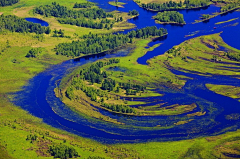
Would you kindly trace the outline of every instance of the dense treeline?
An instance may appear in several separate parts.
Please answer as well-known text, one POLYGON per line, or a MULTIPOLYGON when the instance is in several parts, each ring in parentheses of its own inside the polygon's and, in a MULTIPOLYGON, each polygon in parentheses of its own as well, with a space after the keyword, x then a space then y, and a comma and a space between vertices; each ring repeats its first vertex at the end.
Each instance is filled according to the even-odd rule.
POLYGON ((101 71, 101 68, 105 66, 117 63, 121 62, 120 61, 119 59, 110 59, 104 62, 103 61, 97 62, 85 68, 80 70, 78 74, 74 77, 73 78, 71 84, 67 89, 65 93, 66 97, 67 97, 71 100, 73 100, 77 98, 74 94, 74 90, 81 90, 93 101, 97 102, 101 104, 101 106, 116 112, 125 113, 135 113, 135 110, 127 105, 119 104, 111 104, 104 102, 106 97, 108 100, 108 93, 103 90, 108 90, 109 92, 113 92, 119 93, 120 89, 125 90, 127 96, 128 95, 136 95, 136 93, 140 93, 145 91, 146 87, 139 85, 135 84, 127 83, 116 82, 116 81, 108 77, 107 73, 105 71, 101 71), (85 80, 91 84, 98 83, 98 84, 102 84, 100 88, 99 89, 94 87, 88 86, 86 84, 85 80))
POLYGON ((66 159, 71 158, 79 157, 78 153, 73 147, 69 147, 65 145, 61 144, 57 145, 53 145, 49 147, 49 150, 48 150, 51 155, 55 157, 54 158, 66 159))
POLYGON ((30 49, 26 56, 25 57, 31 58, 29 57, 35 58, 42 52, 42 48, 34 48, 30 49))
POLYGON ((165 11, 163 12, 158 12, 158 13, 155 17, 154 15, 154 19, 159 21, 160 22, 165 22, 169 23, 171 22, 181 24, 185 24, 184 17, 183 19, 183 14, 178 13, 180 12, 172 11, 165 11))
POLYGON ((0 0, 0 6, 3 6, 1 7, 12 5, 19 2, 19 0, 0 0))
POLYGON ((236 3, 232 3, 226 4, 226 5, 221 7, 221 12, 225 12, 231 10, 235 8, 240 7, 240 2, 236 3))
MULTIPOLYGON (((112 28, 115 21, 113 20, 105 19, 108 18, 112 18, 114 17, 112 13, 108 13, 106 12, 102 9, 95 7, 89 8, 89 7, 79 10, 68 9, 67 7, 63 6, 60 5, 55 2, 54 1, 51 5, 47 5, 36 7, 34 10, 35 13, 40 14, 46 16, 46 17, 51 16, 57 17, 59 22, 65 24, 75 25, 83 27, 99 29, 107 28, 108 29, 112 28)), ((80 2, 80 4, 76 3, 73 7, 81 7, 80 2)), ((86 6, 88 3, 84 3, 83 6, 86 6)), ((90 4, 92 5, 94 3, 89 3, 89 6, 90 4)))
POLYGON ((209 5, 210 0, 185 0, 184 3, 186 6, 186 8, 191 8, 204 7, 209 5))
POLYGON ((39 24, 34 23, 26 21, 24 18, 21 18, 14 15, 10 15, 4 16, 3 14, 1 15, 0 16, 0 28, 6 29, 11 31, 14 32, 30 32, 30 33, 34 32, 38 34, 42 34, 44 33, 49 34, 51 31, 49 27, 42 26, 39 24))
POLYGON ((162 36, 166 34, 167 34, 167 30, 162 28, 158 29, 156 29, 158 28, 154 26, 152 27, 148 27, 141 29, 137 29, 136 31, 132 31, 127 34, 104 34, 106 35, 91 34, 83 36, 84 40, 78 41, 72 41, 72 43, 61 43, 57 45, 55 49, 57 54, 74 57, 76 56, 80 56, 83 54, 91 54, 100 53, 107 50, 112 49, 114 49, 127 43, 131 43, 133 38, 146 38, 150 36, 162 36))
POLYGON ((85 18, 80 18, 76 19, 70 18, 59 18, 58 21, 63 24, 67 24, 74 25, 82 27, 84 27, 98 29, 102 29, 104 28, 109 29, 113 27, 113 22, 111 20, 105 19, 99 22, 94 21, 92 20, 88 20, 85 18))
POLYGON ((137 10, 131 10, 133 11, 129 11, 128 14, 128 15, 132 16, 136 16, 140 14, 139 13, 137 10))
POLYGON ((200 18, 204 20, 208 19, 212 17, 210 14, 202 14, 200 18))
POLYGON ((97 19, 97 18, 101 19, 102 18, 113 17, 113 14, 105 12, 103 9, 95 7, 94 8, 90 8, 79 10, 73 10, 66 8, 68 7, 62 6, 60 5, 55 2, 54 1, 51 5, 47 5, 36 7, 34 10, 35 13, 43 15, 47 17, 50 16, 65 18, 69 17, 72 18, 76 18, 74 19, 85 17, 89 19, 97 19))
POLYGON ((74 8, 90 8, 94 6, 95 6, 95 4, 90 2, 86 2, 88 3, 75 3, 73 7, 74 8))
POLYGON ((141 7, 145 9, 159 11, 163 11, 179 9, 186 9, 193 8, 204 7, 208 5, 210 1, 208 0, 185 0, 184 2, 180 1, 179 3, 172 1, 167 2, 163 3, 160 4, 156 3, 141 4, 141 7))

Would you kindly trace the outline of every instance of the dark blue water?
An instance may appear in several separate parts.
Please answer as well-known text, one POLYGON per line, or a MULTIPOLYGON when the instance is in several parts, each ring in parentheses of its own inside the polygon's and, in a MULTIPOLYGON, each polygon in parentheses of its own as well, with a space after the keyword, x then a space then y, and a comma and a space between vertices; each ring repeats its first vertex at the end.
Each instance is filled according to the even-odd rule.
POLYGON ((47 22, 37 18, 26 18, 24 19, 30 22, 41 24, 41 26, 49 26, 49 24, 47 22))
MULTIPOLYGON (((171 70, 175 74, 183 75, 190 77, 183 88, 179 90, 173 90, 169 88, 156 88, 158 92, 164 94, 164 96, 135 98, 132 100, 147 102, 142 107, 161 103, 165 103, 163 107, 175 104, 188 104, 197 103, 197 108, 192 111, 192 113, 200 111, 207 113, 203 116, 189 117, 185 114, 169 116, 149 116, 139 117, 120 115, 99 109, 101 113, 119 121, 126 125, 120 125, 104 122, 96 119, 86 118, 72 111, 59 100, 61 99, 56 98, 53 90, 62 78, 74 68, 103 58, 107 58, 125 56, 132 50, 128 48, 121 50, 116 50, 114 54, 102 54, 98 56, 91 56, 74 60, 70 60, 54 66, 39 74, 29 81, 28 85, 23 87, 23 91, 18 92, 13 102, 29 112, 33 115, 43 119, 44 122, 55 127, 89 138, 105 143, 126 143, 152 141, 164 141, 186 139, 202 136, 216 135, 228 131, 236 130, 239 126, 239 120, 227 120, 226 115, 230 116, 240 112, 240 102, 234 99, 217 94, 209 90, 205 86, 206 83, 240 86, 240 80, 232 76, 217 76, 215 75, 201 76, 194 73, 186 73, 175 70, 171 70), (191 119, 195 119, 187 124, 175 126, 176 122, 191 119), (156 126, 161 124, 161 128, 156 126)), ((139 28, 156 25, 158 28, 163 27, 168 29, 168 36, 157 41, 154 41, 149 44, 151 46, 162 41, 162 45, 144 56, 138 59, 139 64, 146 64, 147 60, 155 56, 162 54, 167 50, 190 38, 224 31, 221 35, 226 43, 234 47, 240 49, 240 32, 239 20, 233 21, 229 23, 219 25, 215 25, 216 22, 225 21, 233 18, 240 17, 240 12, 234 12, 223 16, 219 16, 206 23, 191 24, 203 14, 210 13, 220 10, 214 6, 198 10, 184 10, 180 11, 185 17, 187 25, 183 26, 165 25, 155 24, 151 17, 157 13, 151 12, 138 7, 133 1, 122 1, 128 3, 124 8, 118 8, 121 12, 135 9, 139 11, 140 17, 128 21, 135 24, 139 28), (184 36, 190 34, 193 36, 184 36)), ((108 1, 96 0, 92 2, 98 2, 101 8, 115 11, 116 7, 108 5, 108 1)), ((230 63, 229 67, 235 71, 239 71, 235 64, 230 63)))

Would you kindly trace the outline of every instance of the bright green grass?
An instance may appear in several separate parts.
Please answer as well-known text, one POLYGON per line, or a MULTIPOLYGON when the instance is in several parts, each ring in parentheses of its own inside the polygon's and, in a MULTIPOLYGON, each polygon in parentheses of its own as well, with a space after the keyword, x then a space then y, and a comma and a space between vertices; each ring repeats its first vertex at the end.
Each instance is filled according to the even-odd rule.
POLYGON ((231 69, 224 69, 223 65, 224 66, 234 66, 234 64, 238 63, 238 62, 228 59, 225 52, 212 49, 205 45, 204 43, 206 43, 218 49, 218 45, 222 46, 237 53, 240 53, 240 50, 235 49, 223 42, 222 38, 217 34, 213 34, 215 35, 198 37, 184 42, 177 46, 174 46, 177 48, 181 47, 181 49, 180 54, 179 54, 175 56, 173 54, 169 54, 165 53, 164 55, 159 56, 155 59, 149 60, 163 66, 165 65, 162 65, 164 61, 169 65, 177 69, 181 68, 186 70, 199 72, 199 73, 203 74, 208 73, 214 74, 235 75, 239 75, 240 73, 231 69), (216 62, 213 61, 213 57, 214 55, 218 57, 216 58, 220 61, 232 63, 233 64, 224 64, 216 62), (183 59, 184 56, 187 59, 183 59), (201 41, 205 42, 203 43, 201 41))
MULTIPOLYGON (((55 1, 43 0, 30 0, 32 1, 26 0, 22 0, 17 3, 11 6, 3 7, 1 7, 1 12, 3 12, 5 14, 13 14, 16 10, 21 9, 19 10, 24 10, 28 8, 29 7, 33 8, 34 7, 42 5, 46 5, 50 4, 55 1)), ((88 1, 84 0, 67 0, 69 1, 63 0, 58 0, 57 3, 59 3, 61 5, 68 6, 66 7, 72 8, 73 8, 73 7, 76 2, 79 3, 83 3, 88 1)))
POLYGON ((129 56, 123 57, 121 58, 120 63, 116 64, 111 67, 117 66, 118 67, 124 68, 127 70, 124 74, 123 77, 119 78, 119 77, 121 73, 115 71, 115 73, 111 76, 109 76, 119 82, 121 81, 126 82, 131 81, 136 82, 140 84, 153 86, 153 87, 160 82, 166 82, 170 81, 174 84, 179 85, 183 85, 185 81, 179 79, 167 69, 164 67, 158 66, 156 65, 152 66, 151 63, 148 65, 143 65, 139 64, 136 62, 138 58, 144 55, 148 51, 150 51, 159 46, 161 44, 157 44, 152 47, 148 48, 145 48, 146 46, 150 41, 149 39, 144 39, 140 40, 137 40, 135 45, 136 45, 134 50, 129 56))

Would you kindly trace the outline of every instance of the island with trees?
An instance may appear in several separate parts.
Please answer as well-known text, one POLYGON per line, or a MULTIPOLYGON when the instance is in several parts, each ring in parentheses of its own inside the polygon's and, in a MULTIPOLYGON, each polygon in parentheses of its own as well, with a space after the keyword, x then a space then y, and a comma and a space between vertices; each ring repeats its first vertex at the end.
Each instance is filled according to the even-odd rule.
POLYGON ((201 8, 209 6, 211 3, 211 1, 209 0, 186 0, 182 1, 180 0, 174 1, 170 0, 170 1, 156 3, 156 2, 145 3, 145 0, 140 1, 136 0, 134 1, 141 7, 148 10, 157 11, 164 11, 184 9, 188 9, 201 8))
POLYGON ((152 17, 154 18, 156 23, 163 24, 174 24, 183 25, 187 23, 184 20, 184 18, 182 14, 176 11, 165 11, 163 12, 157 12, 159 13, 155 16, 152 17))

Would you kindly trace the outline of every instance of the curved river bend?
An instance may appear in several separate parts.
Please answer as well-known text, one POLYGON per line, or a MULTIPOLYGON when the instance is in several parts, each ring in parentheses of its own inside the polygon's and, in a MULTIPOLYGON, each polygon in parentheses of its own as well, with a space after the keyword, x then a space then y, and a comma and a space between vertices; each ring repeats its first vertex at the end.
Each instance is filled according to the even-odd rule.
MULTIPOLYGON (((149 105, 158 103, 160 101, 167 101, 168 105, 175 104, 187 104, 196 103, 199 107, 192 112, 202 111, 206 111, 205 116, 194 117, 195 120, 183 125, 172 127, 177 121, 186 120, 185 114, 173 116, 156 116, 132 117, 116 115, 102 110, 98 110, 103 114, 126 124, 124 125, 118 125, 101 121, 85 118, 72 111, 62 103, 59 99, 55 97, 53 90, 62 78, 66 74, 76 67, 88 63, 104 58, 109 58, 114 57, 125 56, 132 50, 128 49, 123 50, 116 50, 114 54, 103 54, 96 56, 90 56, 86 58, 81 58, 74 60, 69 60, 57 65, 51 67, 45 71, 39 74, 30 80, 28 85, 23 87, 22 91, 16 93, 16 97, 13 102, 33 115, 43 119, 44 122, 54 127, 59 128, 78 135, 96 140, 103 143, 128 143, 152 141, 164 141, 186 139, 202 136, 216 135, 222 133, 228 128, 228 131, 238 129, 240 125, 239 120, 227 120, 224 116, 233 114, 240 113, 240 102, 234 99, 217 94, 209 90, 205 86, 206 83, 240 86, 240 81, 236 78, 228 76, 210 76, 206 77, 193 74, 173 70, 173 73, 186 76, 191 77, 180 91, 174 91, 167 89, 157 91, 165 95, 161 97, 157 97, 135 98, 134 100, 139 101, 143 100, 148 101, 154 101, 149 105), (168 129, 155 126, 161 125, 168 129)), ((221 35, 225 42, 234 47, 240 49, 240 30, 239 19, 225 24, 215 25, 215 23, 228 20, 234 18, 240 17, 240 12, 234 12, 223 16, 219 16, 206 23, 191 24, 194 20, 199 19, 200 15, 217 11, 219 8, 212 6, 199 10, 181 10, 180 12, 184 15, 187 25, 183 26, 176 26, 155 24, 151 17, 157 13, 148 11, 139 7, 132 1, 123 0, 127 3, 123 8, 118 8, 118 10, 127 12, 134 9, 138 10, 141 15, 137 18, 128 21, 136 24, 137 28, 142 28, 148 26, 152 26, 163 27, 167 29, 169 33, 166 39, 162 39, 162 45, 137 60, 141 64, 146 64, 147 60, 155 56, 162 54, 175 45, 177 45, 186 40, 194 37, 216 33, 223 31, 221 35), (193 36, 185 38, 188 34, 194 34, 193 36)), ((106 0, 92 0, 99 3, 100 7, 109 10, 115 10, 116 7, 110 6, 106 0)), ((158 41, 149 43, 150 46, 160 42, 158 41)))

